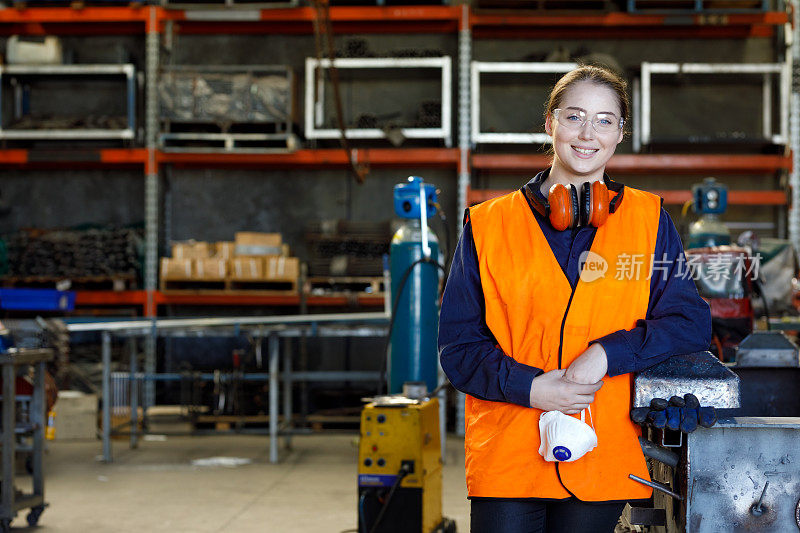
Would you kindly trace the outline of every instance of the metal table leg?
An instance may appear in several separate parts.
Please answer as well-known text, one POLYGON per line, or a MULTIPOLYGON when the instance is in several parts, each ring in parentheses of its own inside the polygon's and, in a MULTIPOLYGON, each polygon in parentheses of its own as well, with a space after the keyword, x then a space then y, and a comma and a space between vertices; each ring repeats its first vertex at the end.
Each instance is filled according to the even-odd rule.
POLYGON ((103 430, 102 435, 103 461, 108 462, 112 462, 110 437, 111 429, 111 393, 110 389, 111 359, 111 333, 105 330, 102 334, 102 392, 103 396, 102 401, 103 408, 102 415, 103 430))
POLYGON ((44 378, 45 372, 45 362, 39 362, 35 366, 32 402, 30 416, 31 422, 36 426, 33 435, 32 475, 33 491, 33 496, 41 496, 43 501, 44 496, 43 463, 44 434, 46 422, 45 407, 45 385, 44 378))
POLYGON ((465 404, 466 396, 464 392, 456 391, 456 407, 455 430, 455 434, 458 436, 465 436, 465 404))
POLYGON ((15 512, 13 507, 14 503, 14 487, 13 483, 15 468, 15 404, 16 400, 15 391, 15 368, 13 363, 2 365, 3 387, 2 418, 2 486, 0 486, 0 498, 2 505, 0 512, 0 519, 9 520, 13 519, 15 512))
POLYGON ((291 448, 291 431, 293 427, 292 418, 292 379, 291 375, 292 371, 292 342, 290 338, 284 338, 283 363, 284 368, 283 387, 284 426, 286 429, 284 440, 286 448, 291 448))
POLYGON ((269 338, 269 421, 270 443, 270 463, 278 463, 278 392, 279 380, 278 371, 280 350, 279 349, 279 338, 277 333, 270 333, 269 338))
POLYGON ((259 329, 258 333, 255 339, 255 355, 257 368, 262 369, 263 367, 262 347, 263 339, 263 335, 261 330, 259 329))
POLYGON ((134 336, 129 338, 130 358, 130 377, 129 384, 130 396, 129 394, 131 412, 130 417, 131 423, 130 432, 130 449, 138 448, 138 436, 137 432, 138 428, 138 380, 136 376, 138 369, 138 360, 137 340, 134 336))

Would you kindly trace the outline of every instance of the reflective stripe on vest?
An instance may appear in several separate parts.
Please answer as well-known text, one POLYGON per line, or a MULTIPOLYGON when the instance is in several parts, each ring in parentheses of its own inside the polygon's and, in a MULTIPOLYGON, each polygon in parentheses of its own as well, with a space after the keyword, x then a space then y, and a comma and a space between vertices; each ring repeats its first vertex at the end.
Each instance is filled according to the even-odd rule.
MULTIPOLYGON (((628 187, 618 210, 598 229, 574 292, 520 190, 469 209, 485 301, 487 324, 503 352, 519 362, 546 370, 565 368, 588 347, 588 342, 621 329, 633 329, 637 320, 645 318, 649 301, 651 268, 660 215, 660 197, 628 187)), ((538 423, 542 410, 501 402, 483 401, 468 395, 466 402, 466 465, 468 494, 475 497, 542 498, 567 498, 573 495, 584 501, 604 501, 649 498, 651 489, 628 479, 630 473, 649 480, 648 470, 637 438, 641 430, 629 420, 632 378, 631 374, 603 378, 604 386, 596 393, 592 413, 599 446, 578 461, 560 464, 545 462, 538 452, 540 442, 538 423)))

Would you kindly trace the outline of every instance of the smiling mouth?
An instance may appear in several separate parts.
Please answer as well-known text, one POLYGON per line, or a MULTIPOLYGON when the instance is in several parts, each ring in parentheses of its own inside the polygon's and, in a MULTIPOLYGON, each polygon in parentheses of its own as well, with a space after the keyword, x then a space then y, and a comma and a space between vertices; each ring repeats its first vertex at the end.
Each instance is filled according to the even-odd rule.
POLYGON ((585 155, 591 155, 597 152, 600 149, 588 149, 580 148, 573 146, 571 148, 580 154, 585 155))

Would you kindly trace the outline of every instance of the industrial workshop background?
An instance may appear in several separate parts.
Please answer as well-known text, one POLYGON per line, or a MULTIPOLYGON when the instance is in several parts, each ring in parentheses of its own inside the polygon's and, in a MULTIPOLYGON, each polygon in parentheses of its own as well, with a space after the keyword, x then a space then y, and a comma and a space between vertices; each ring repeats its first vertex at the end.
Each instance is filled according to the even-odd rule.
MULTIPOLYGON (((0 69, 0 272, 4 289, 52 288, 52 299, 33 307, 0 293, 4 323, 37 348, 44 330, 58 348, 53 366, 57 383, 91 393, 102 392, 100 345, 109 351, 114 413, 125 419, 132 414, 128 370, 173 377, 140 381, 142 406, 180 405, 198 428, 220 430, 258 428, 272 390, 244 375, 264 376, 268 365, 258 332, 158 335, 142 326, 138 341, 111 344, 95 331, 73 333, 68 343, 47 320, 67 316, 70 323, 138 317, 262 317, 385 310, 387 255, 395 229, 392 187, 414 174, 437 187, 440 214, 430 224, 447 259, 452 255, 466 207, 516 188, 549 163, 543 117, 545 99, 554 82, 578 62, 601 63, 624 73, 633 99, 632 121, 607 170, 614 180, 659 194, 683 236, 697 216, 690 212, 693 185, 711 176, 728 188, 724 222, 734 235, 751 230, 765 243, 780 238, 800 247, 800 170, 800 10, 795 0, 480 0, 455 4, 398 0, 316 2, 247 0, 60 1, 4 0, 0 9, 0 45, 5 59, 0 69)), ((293 347, 288 362, 298 378, 289 386, 288 416, 305 428, 357 427, 362 398, 376 393, 384 368, 385 328, 337 336, 287 332, 293 347)), ((463 434, 462 396, 448 397, 448 428, 463 434)))
MULTIPOLYGON (((517 186, 546 163, 541 113, 549 85, 576 61, 598 61, 626 73, 634 98, 633 125, 608 169, 617 180, 661 194, 678 227, 686 228, 691 184, 712 175, 730 187, 727 224, 735 232, 750 229, 800 245, 798 212, 789 208, 799 177, 792 159, 798 136, 792 48, 791 3, 723 2, 698 9, 696 2, 598 2, 488 2, 468 5, 298 7, 290 3, 233 2, 240 9, 192 10, 179 1, 155 6, 120 3, 14 2, 0 12, 8 59, 0 72, 3 93, 0 162, 3 166, 1 232, 6 235, 6 286, 56 286, 75 290, 75 308, 129 316, 272 314, 382 308, 382 256, 389 248, 392 185, 413 173, 436 185, 448 225, 434 224, 446 253, 451 255, 464 207, 517 186), (279 233, 277 242, 253 240, 251 244, 288 245, 289 270, 275 279, 243 260, 233 268, 224 265, 237 232, 279 233), (335 92, 339 92, 348 144, 341 147, 335 92), (23 62, 31 46, 40 45, 46 65, 23 62), (75 257, 87 242, 99 243, 97 257, 75 257), (331 52, 340 59, 335 84, 328 68, 331 52), (229 243, 216 257, 204 243, 229 243)), ((354 339, 323 343, 324 358, 306 354, 302 364, 328 370, 378 370, 379 340, 354 339)), ((191 352, 211 366, 231 366, 230 355, 210 346, 204 353, 184 339, 157 346, 153 337, 144 346, 147 371, 154 371, 156 349, 167 351, 163 371, 178 370, 191 352)), ((350 390, 350 405, 371 388, 350 390)))

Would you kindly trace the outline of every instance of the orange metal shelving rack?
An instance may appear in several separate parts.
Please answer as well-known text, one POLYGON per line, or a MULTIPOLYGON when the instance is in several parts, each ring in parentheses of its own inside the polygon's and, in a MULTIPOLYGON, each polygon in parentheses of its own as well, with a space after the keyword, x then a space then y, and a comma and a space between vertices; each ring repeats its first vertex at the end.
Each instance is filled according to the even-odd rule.
MULTIPOLYGON (((351 33, 455 33, 467 27, 474 38, 616 38, 702 38, 769 37, 789 20, 786 13, 666 16, 616 13, 590 15, 487 13, 458 6, 334 6, 329 9, 334 32, 351 33)), ((0 149, 0 168, 46 168, 69 165, 73 168, 143 168, 143 175, 155 172, 160 165, 220 167, 297 168, 345 168, 351 160, 368 166, 401 167, 418 166, 451 168, 458 171, 488 171, 500 173, 527 173, 548 164, 547 156, 536 154, 469 154, 464 170, 459 149, 437 148, 357 149, 349 155, 338 149, 304 149, 289 153, 251 154, 187 154, 139 148, 74 151, 0 149)), ((62 34, 144 34, 164 31, 168 24, 181 33, 259 33, 300 34, 313 32, 314 10, 308 7, 248 11, 248 17, 233 19, 222 10, 214 21, 189 11, 134 4, 122 7, 94 7, 0 8, 0 34, 62 34)), ((791 169, 791 155, 680 155, 620 154, 610 161, 609 171, 616 174, 640 174, 773 173, 791 169)), ((76 303, 80 306, 141 306, 146 316, 155 316, 158 305, 300 305, 300 296, 182 295, 143 291, 78 291, 76 303)), ((734 204, 786 206, 786 191, 729 191, 729 201, 734 204)), ((308 306, 353 306, 353 298, 307 296, 308 306)), ((683 204, 691 196, 688 190, 658 190, 667 203, 683 204)), ((469 202, 482 201, 505 191, 468 190, 469 202)), ((384 305, 382 296, 355 298, 356 305, 384 305)))

